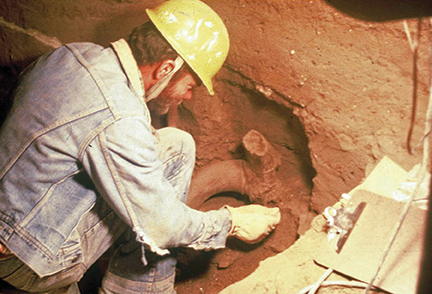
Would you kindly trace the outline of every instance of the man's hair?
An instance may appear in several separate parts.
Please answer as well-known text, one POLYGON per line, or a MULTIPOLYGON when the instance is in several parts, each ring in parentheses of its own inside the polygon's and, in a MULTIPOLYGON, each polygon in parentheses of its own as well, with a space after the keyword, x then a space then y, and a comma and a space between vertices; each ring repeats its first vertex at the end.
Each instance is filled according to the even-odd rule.
MULTIPOLYGON (((148 21, 142 25, 135 28, 129 36, 127 41, 132 51, 134 57, 138 65, 149 65, 169 59, 174 60, 177 58, 178 54, 170 44, 166 40, 154 25, 152 22, 148 21)), ((185 62, 182 67, 174 74, 173 79, 174 80, 178 79, 183 73, 187 71, 192 74, 199 85, 202 83, 200 79, 190 67, 185 62)))
POLYGON ((165 39, 157 29, 152 22, 149 21, 140 26, 135 28, 129 36, 127 41, 138 64, 139 65, 148 65, 168 59, 175 60, 178 55, 176 51, 172 47, 165 39))

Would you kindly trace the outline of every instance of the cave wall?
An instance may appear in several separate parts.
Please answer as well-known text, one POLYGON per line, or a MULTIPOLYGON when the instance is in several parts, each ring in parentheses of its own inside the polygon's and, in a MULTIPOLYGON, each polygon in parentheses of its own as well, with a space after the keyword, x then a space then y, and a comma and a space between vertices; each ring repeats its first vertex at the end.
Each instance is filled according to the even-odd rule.
MULTIPOLYGON (((354 188, 385 154, 408 170, 421 159, 421 148, 412 156, 406 151, 406 140, 411 113, 412 79, 412 55, 401 21, 384 23, 369 23, 353 19, 340 13, 322 1, 245 1, 208 1, 208 4, 216 10, 225 21, 231 38, 231 49, 225 66, 216 78, 216 96, 210 97, 203 88, 196 91, 195 99, 181 106, 174 124, 191 132, 197 141, 198 151, 198 167, 214 160, 222 160, 234 157, 242 136, 250 129, 256 129, 265 135, 283 155, 286 162, 282 167, 288 184, 290 171, 297 170, 303 175, 304 184, 312 186, 312 210, 319 211, 337 200, 340 194, 354 188)), ((89 1, 78 0, 1 0, 0 5, 0 93, 2 101, 13 80, 27 64, 42 54, 64 43, 82 41, 90 41, 106 46, 111 42, 125 36, 136 26, 146 21, 145 8, 152 7, 161 1, 108 0, 89 1)), ((420 45, 418 118, 413 138, 413 146, 420 140, 425 107, 427 83, 425 33, 423 32, 420 45)), ((408 20, 409 29, 415 30, 416 20, 408 20)))

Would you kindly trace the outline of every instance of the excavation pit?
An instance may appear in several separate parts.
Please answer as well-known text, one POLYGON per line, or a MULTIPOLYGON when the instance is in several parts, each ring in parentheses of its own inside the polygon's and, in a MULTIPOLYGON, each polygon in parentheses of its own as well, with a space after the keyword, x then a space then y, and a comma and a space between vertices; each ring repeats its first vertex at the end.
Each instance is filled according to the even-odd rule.
POLYGON ((205 211, 220 208, 225 205, 237 206, 252 203, 280 207, 282 215, 282 221, 270 236, 258 244, 250 245, 234 239, 228 239, 227 248, 213 252, 194 252, 190 250, 179 250, 179 274, 176 288, 178 293, 217 293, 227 286, 245 277, 254 271, 261 261, 290 247, 305 230, 309 228, 309 222, 316 214, 310 210, 310 198, 313 178, 315 174, 308 151, 308 140, 301 123, 291 108, 275 100, 282 101, 283 97, 268 97, 255 87, 257 86, 225 68, 218 86, 223 90, 213 97, 207 97, 198 90, 195 94, 196 100, 180 107, 177 118, 179 127, 188 131, 194 136, 197 146, 197 163, 192 182, 188 203, 194 208, 205 211))

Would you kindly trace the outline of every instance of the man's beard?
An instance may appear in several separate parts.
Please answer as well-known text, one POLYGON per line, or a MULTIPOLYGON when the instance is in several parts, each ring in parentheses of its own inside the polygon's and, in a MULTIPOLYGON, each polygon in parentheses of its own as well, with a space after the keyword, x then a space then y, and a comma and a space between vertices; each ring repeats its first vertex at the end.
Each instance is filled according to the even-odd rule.
POLYGON ((158 97, 146 103, 152 116, 159 116, 167 114, 169 110, 169 106, 168 106, 164 103, 159 103, 162 101, 158 101, 158 97))
POLYGON ((181 96, 182 98, 182 93, 179 93, 178 90, 173 83, 177 80, 172 80, 168 85, 159 95, 159 96, 148 102, 147 101, 147 105, 152 115, 156 115, 159 116, 167 114, 171 107, 179 105, 182 101, 181 96))

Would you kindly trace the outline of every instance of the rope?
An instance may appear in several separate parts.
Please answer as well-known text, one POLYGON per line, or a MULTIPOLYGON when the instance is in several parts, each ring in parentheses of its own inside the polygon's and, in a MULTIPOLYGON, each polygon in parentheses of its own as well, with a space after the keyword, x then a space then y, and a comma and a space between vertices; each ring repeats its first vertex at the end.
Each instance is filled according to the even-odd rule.
POLYGON ((411 35, 409 31, 405 20, 404 26, 411 49, 413 52, 413 83, 412 106, 412 110, 410 124, 408 132, 407 141, 407 147, 409 154, 413 154, 413 150, 411 146, 411 141, 413 133, 415 122, 417 106, 417 79, 418 71, 417 67, 418 51, 418 46, 420 37, 421 27, 421 17, 418 22, 417 32, 416 37, 416 41, 413 43, 411 39, 411 35))
POLYGON ((315 294, 325 280, 330 276, 333 271, 333 269, 329 268, 320 278, 316 283, 312 285, 311 289, 309 290, 308 294, 315 294))

